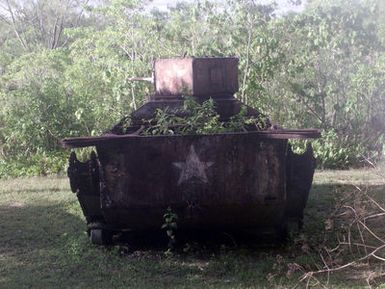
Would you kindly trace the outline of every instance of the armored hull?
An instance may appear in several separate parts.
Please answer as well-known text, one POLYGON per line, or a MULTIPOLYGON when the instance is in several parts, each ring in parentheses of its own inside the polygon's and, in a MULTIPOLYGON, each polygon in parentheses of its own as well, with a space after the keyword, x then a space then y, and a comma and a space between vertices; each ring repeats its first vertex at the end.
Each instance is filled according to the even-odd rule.
MULTIPOLYGON (((77 160, 75 153, 71 154, 68 172, 72 189, 77 195, 87 221, 89 230, 95 235, 93 241, 100 244, 105 242, 107 233, 129 230, 159 230, 164 222, 163 215, 169 206, 178 215, 178 228, 193 229, 206 228, 224 228, 228 229, 272 227, 282 231, 290 218, 301 223, 304 209, 312 181, 315 165, 315 160, 310 145, 303 155, 295 155, 288 144, 289 138, 319 138, 319 130, 292 130, 276 129, 204 135, 143 136, 135 133, 120 134, 114 133, 119 124, 107 134, 99 137, 72 138, 63 140, 64 145, 71 148, 90 146, 94 146, 96 151, 86 163, 77 160)), ((154 99, 132 114, 135 125, 140 125, 140 121, 153 115, 155 107, 180 106, 180 99, 165 100, 164 95, 159 95, 159 99, 154 99)), ((240 103, 231 95, 216 99, 221 117, 227 118, 239 111, 240 103)), ((161 82, 162 94, 167 93, 167 82, 161 82)), ((221 71, 219 66, 213 77, 217 82, 221 71)), ((196 85, 191 87, 201 92, 203 86, 196 85)), ((258 116, 258 112, 250 108, 248 113, 258 116)), ((172 94, 179 89, 173 82, 172 94)), ((230 71, 228 62, 225 67, 226 71, 230 71)), ((228 90, 234 90, 234 82, 228 90)), ((172 79, 170 72, 167 79, 172 79)), ((230 64, 235 63, 232 58, 230 64)))

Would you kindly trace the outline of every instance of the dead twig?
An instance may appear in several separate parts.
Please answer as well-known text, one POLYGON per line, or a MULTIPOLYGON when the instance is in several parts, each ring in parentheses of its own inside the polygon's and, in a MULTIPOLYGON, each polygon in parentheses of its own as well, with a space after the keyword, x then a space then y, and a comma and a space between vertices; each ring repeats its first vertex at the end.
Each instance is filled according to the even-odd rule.
POLYGON ((370 253, 358 259, 353 261, 337 267, 331 268, 322 269, 317 271, 312 271, 308 272, 299 278, 302 278, 299 280, 305 280, 307 276, 324 273, 329 273, 339 271, 346 268, 356 264, 360 262, 364 261, 371 257, 375 257, 377 252, 378 252, 385 248, 385 244, 382 244, 384 245, 378 247, 370 253))
MULTIPOLYGON (((316 276, 323 274, 327 274, 327 285, 329 281, 329 277, 331 273, 343 270, 361 263, 373 259, 381 262, 385 262, 385 258, 383 255, 385 248, 385 240, 382 235, 372 223, 367 223, 367 221, 385 216, 385 208, 372 197, 368 195, 368 190, 355 186, 360 195, 354 192, 339 202, 336 210, 328 218, 333 226, 340 224, 341 229, 336 231, 337 245, 333 248, 328 249, 325 245, 322 247, 328 255, 327 256, 320 252, 319 255, 324 267, 321 269, 304 272, 299 279, 299 283, 306 282, 304 287, 308 288, 313 281, 319 282, 316 276), (354 254, 352 246, 357 247, 357 254, 361 255, 362 251, 364 255, 342 265, 338 264, 339 259, 337 259, 347 248, 352 256, 354 254)), ((366 279, 368 286, 371 287, 371 281, 379 275, 374 272, 370 272, 366 279)), ((326 288, 322 283, 316 285, 326 288)), ((330 231, 330 228, 325 231, 330 231)), ((324 240, 329 239, 325 237, 324 240)))

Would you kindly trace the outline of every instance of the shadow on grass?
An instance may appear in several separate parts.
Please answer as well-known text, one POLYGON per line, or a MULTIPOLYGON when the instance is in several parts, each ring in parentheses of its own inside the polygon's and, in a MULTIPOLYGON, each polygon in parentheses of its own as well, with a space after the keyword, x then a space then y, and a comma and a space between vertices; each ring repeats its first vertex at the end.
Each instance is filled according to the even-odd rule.
POLYGON ((0 288, 39 288, 41 284, 48 284, 53 285, 56 281, 58 272, 62 272, 63 261, 71 257, 68 253, 68 236, 78 239, 83 235, 84 227, 85 226, 81 218, 65 211, 62 204, 49 203, 44 205, 0 206, 1 217, 0 230, 0 239, 1 243, 0 250, 1 257, 0 262, 0 271, 3 275, 0 279, 0 288))

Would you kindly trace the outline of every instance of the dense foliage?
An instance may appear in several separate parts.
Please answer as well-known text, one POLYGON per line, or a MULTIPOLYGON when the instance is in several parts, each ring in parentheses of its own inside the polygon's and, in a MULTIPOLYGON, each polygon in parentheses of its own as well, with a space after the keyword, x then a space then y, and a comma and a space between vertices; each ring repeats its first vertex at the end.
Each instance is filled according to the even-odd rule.
MULTIPOLYGON (((147 84, 129 81, 129 77, 150 75, 152 59, 160 57, 189 56, 236 56, 240 58, 240 88, 237 98, 271 116, 272 121, 289 128, 314 127, 323 129, 323 138, 314 144, 320 167, 347 167, 359 164, 365 158, 377 158, 383 154, 385 124, 385 6, 382 0, 308 1, 304 11, 277 16, 277 7, 273 5, 261 5, 252 0, 196 1, 192 3, 181 3, 166 11, 148 10, 148 1, 124 0, 107 0, 91 5, 86 1, 50 1, 46 0, 18 1, 1 0, 0 21, 0 139, 1 169, 40 164, 50 157, 61 155, 60 139, 67 136, 98 135, 142 104, 152 88, 147 84)), ((49 164, 46 170, 32 173, 51 173, 53 167, 49 164)), ((56 167, 63 162, 54 161, 56 167)))
POLYGON ((176 134, 180 135, 193 134, 208 134, 232 132, 242 132, 262 130, 268 129, 269 125, 268 119, 263 115, 256 116, 248 115, 247 108, 245 105, 241 106, 240 112, 234 115, 227 121, 221 121, 220 116, 215 109, 215 101, 211 98, 206 100, 201 104, 191 97, 185 97, 182 107, 176 111, 172 111, 168 108, 164 109, 157 108, 154 118, 147 120, 148 124, 141 134, 146 135, 172 135, 176 134))

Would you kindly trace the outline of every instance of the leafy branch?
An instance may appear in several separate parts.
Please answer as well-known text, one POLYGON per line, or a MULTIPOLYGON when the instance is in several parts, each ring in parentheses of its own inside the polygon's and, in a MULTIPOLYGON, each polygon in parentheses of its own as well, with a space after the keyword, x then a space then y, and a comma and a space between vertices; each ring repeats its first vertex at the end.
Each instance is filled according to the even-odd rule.
POLYGON ((154 118, 147 121, 148 128, 143 131, 143 135, 170 135, 179 134, 183 135, 188 134, 210 134, 230 132, 239 132, 253 130, 262 130, 267 128, 268 122, 266 118, 248 115, 247 108, 246 106, 242 106, 239 113, 233 116, 226 122, 220 120, 220 116, 215 109, 215 102, 211 98, 200 104, 192 98, 185 98, 182 111, 172 112, 169 108, 163 109, 157 109, 154 118), (181 112, 185 112, 186 116, 179 116, 181 112))

